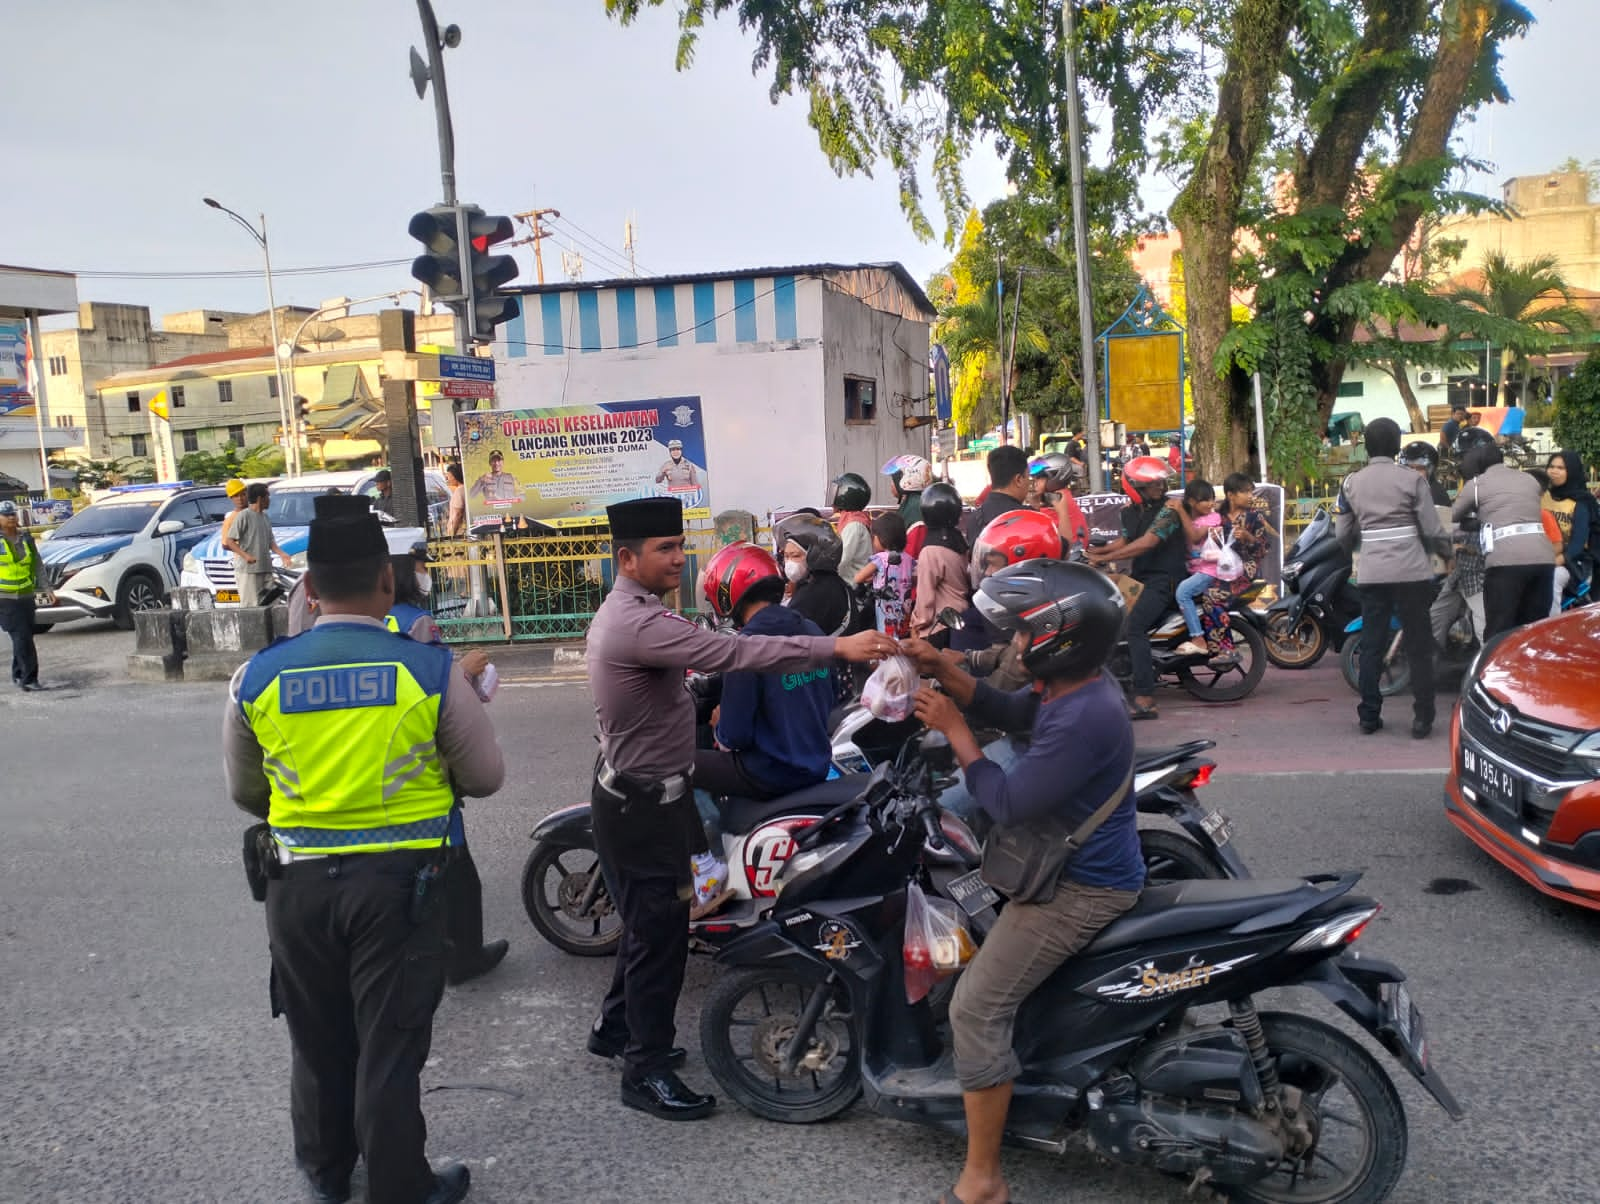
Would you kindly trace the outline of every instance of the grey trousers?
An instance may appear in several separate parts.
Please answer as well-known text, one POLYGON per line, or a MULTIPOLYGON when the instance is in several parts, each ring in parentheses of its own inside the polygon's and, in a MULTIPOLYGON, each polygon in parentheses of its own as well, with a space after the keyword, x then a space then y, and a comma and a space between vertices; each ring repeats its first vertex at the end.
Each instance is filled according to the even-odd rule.
POLYGON ((1064 878, 1049 903, 1008 903, 977 954, 958 979, 950 1008, 957 1078, 964 1091, 978 1091, 1016 1079, 1023 1069, 1013 1047, 1013 1030, 1018 1009, 1031 992, 1072 955, 1086 946, 1101 929, 1136 903, 1140 892, 1083 885, 1064 878))

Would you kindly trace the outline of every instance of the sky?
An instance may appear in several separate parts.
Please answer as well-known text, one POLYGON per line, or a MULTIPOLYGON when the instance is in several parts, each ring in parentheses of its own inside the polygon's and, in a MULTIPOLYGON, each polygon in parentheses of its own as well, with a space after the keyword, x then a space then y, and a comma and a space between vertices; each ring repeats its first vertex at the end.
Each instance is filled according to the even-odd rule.
MULTIPOLYGON (((411 258, 420 249, 405 233, 410 216, 441 198, 433 106, 417 99, 407 74, 408 49, 421 38, 415 4, 406 0, 8 0, 8 69, 0 79, 17 176, 0 197, 0 262, 81 272, 79 299, 148 304, 156 315, 190 308, 264 309, 260 250, 245 232, 200 200, 207 195, 250 217, 267 214, 278 303, 315 306, 337 296, 362 297, 412 285, 406 266, 306 276, 288 269, 411 258), (96 279, 87 272, 254 272, 231 279, 96 279)), ((921 280, 949 261, 941 242, 919 242, 901 214, 893 174, 839 179, 825 163, 799 97, 769 103, 766 74, 751 75, 752 41, 725 19, 707 25, 692 69, 675 72, 676 19, 670 4, 624 29, 605 16, 603 0, 434 0, 441 22, 461 25, 462 45, 445 53, 456 135, 458 195, 493 214, 556 207, 557 245, 545 244, 546 279, 562 279, 561 245, 583 252, 586 280, 624 274, 623 223, 633 218, 639 272, 661 274, 801 263, 900 260, 921 280)), ((1500 179, 1547 170, 1569 157, 1600 159, 1600 133, 1586 115, 1584 80, 1600 35, 1600 5, 1590 0, 1527 0, 1540 23, 1506 54, 1505 73, 1515 101, 1463 131, 1468 150, 1496 165, 1476 186, 1495 193, 1500 179)), ((978 205, 1001 195, 1004 175, 992 154, 980 152, 968 167, 971 192, 978 205)), ((520 248, 521 282, 535 279, 530 249, 520 248)), ((1146 202, 1165 205, 1171 190, 1150 187, 1146 202)))

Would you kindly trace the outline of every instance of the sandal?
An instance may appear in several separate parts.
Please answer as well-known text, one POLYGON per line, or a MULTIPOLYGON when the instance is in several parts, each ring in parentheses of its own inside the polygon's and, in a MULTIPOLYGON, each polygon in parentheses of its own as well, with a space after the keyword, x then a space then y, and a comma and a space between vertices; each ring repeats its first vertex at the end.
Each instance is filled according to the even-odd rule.
POLYGON ((1155 705, 1143 705, 1136 703, 1129 703, 1129 716, 1131 720, 1151 720, 1159 718, 1159 711, 1155 705))

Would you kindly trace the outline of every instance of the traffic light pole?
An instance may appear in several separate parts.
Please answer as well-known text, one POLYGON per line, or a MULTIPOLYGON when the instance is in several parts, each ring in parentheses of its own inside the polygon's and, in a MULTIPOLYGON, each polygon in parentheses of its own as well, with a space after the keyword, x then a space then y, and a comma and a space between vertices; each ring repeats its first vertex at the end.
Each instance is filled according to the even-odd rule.
POLYGON ((1091 491, 1098 492, 1103 488, 1103 462, 1100 441, 1100 409, 1095 368, 1095 341, 1081 133, 1080 99, 1076 61, 1075 0, 1062 0, 1062 30, 1065 88, 1064 103, 1068 105, 1069 158, 1071 178, 1076 277, 1080 331, 1081 378, 1084 395, 1085 439, 1091 491))

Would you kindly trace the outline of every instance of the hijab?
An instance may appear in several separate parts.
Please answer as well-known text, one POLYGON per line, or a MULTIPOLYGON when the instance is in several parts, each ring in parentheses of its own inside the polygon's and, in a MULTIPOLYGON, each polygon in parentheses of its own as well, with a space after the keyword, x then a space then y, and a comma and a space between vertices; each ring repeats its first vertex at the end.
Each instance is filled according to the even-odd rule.
POLYGON ((1564 463, 1567 475, 1565 483, 1559 487, 1551 486, 1549 493, 1556 500, 1581 502, 1584 498, 1590 496, 1584 467, 1581 455, 1577 452, 1564 449, 1551 458, 1558 458, 1564 463))

